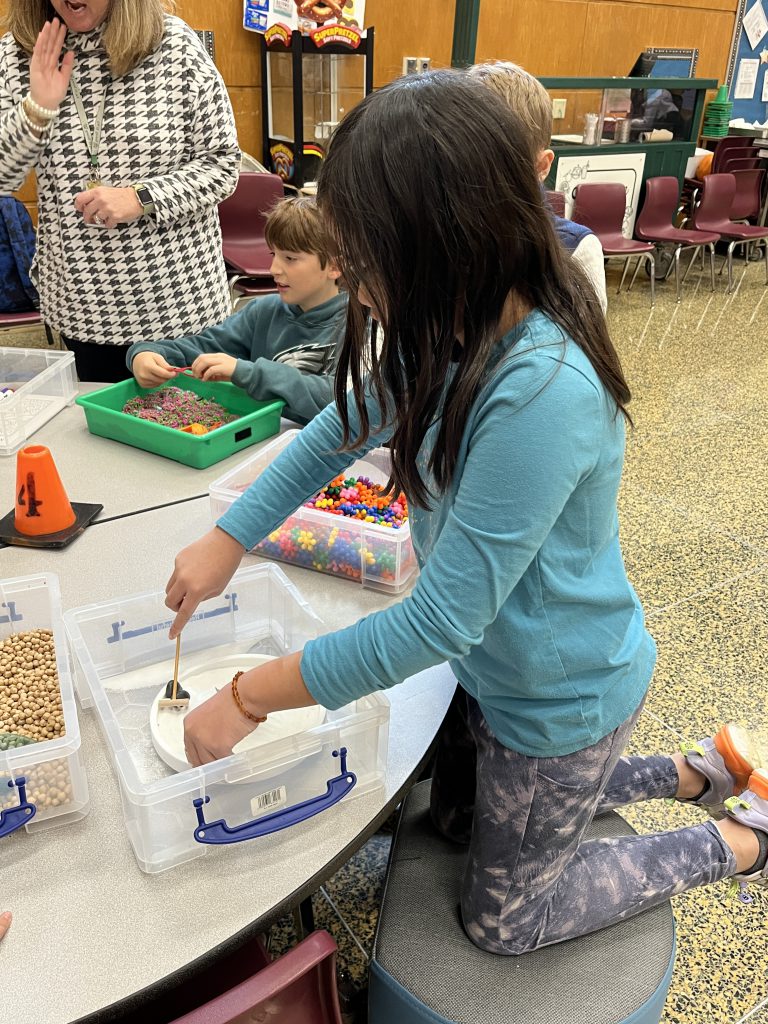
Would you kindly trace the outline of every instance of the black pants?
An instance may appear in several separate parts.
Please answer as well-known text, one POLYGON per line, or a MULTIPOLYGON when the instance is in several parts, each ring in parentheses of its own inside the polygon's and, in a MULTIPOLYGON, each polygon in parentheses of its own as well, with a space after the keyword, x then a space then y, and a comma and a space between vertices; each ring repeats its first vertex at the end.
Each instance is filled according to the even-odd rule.
POLYGON ((98 344, 79 341, 62 336, 62 342, 74 354, 77 376, 81 382, 91 382, 114 383, 131 378, 132 375, 125 362, 128 345, 116 344, 98 344))

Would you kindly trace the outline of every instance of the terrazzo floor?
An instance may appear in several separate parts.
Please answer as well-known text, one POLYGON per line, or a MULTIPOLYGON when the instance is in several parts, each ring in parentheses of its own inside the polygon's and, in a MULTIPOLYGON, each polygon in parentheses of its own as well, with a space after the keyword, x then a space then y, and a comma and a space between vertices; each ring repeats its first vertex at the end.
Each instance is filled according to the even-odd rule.
MULTIPOLYGON (((768 617, 768 490, 766 486, 766 441, 768 437, 768 296, 762 264, 738 265, 736 292, 726 296, 724 278, 719 278, 715 295, 694 270, 677 305, 672 282, 658 286, 656 307, 650 310, 647 282, 641 275, 632 293, 615 296, 619 272, 609 267, 609 325, 634 395, 631 410, 636 425, 628 437, 626 464, 619 505, 622 539, 628 573, 646 609, 649 628, 658 644, 659 658, 647 705, 631 743, 631 753, 671 752, 682 739, 697 740, 728 719, 759 727, 765 723, 768 617)), ((677 963, 661 1024, 768 1024, 768 890, 755 891, 749 906, 729 897, 726 883, 678 896, 673 901, 678 937, 677 963)), ((391 837, 386 830, 376 836, 313 897, 316 925, 330 930, 338 945, 346 1024, 365 1021, 364 988, 391 837)), ((704 819, 698 809, 657 802, 626 809, 626 817, 641 833, 676 827, 704 819)), ((277 955, 295 941, 292 919, 286 918, 272 930, 272 952, 277 955)))
MULTIPOLYGON (((762 264, 737 265, 737 291, 726 296, 724 278, 718 278, 716 294, 693 270, 678 306, 671 281, 657 287, 657 305, 650 310, 647 281, 640 277, 632 293, 615 296, 619 273, 609 266, 609 325, 634 394, 630 408, 636 425, 629 435, 619 512, 627 571, 646 609, 649 627, 659 647, 659 658, 647 705, 631 745, 631 753, 670 752, 682 741, 700 739, 728 719, 759 727, 765 724, 768 634, 768 296, 762 264)), ((678 939, 676 968, 661 1024, 768 1024, 768 891, 757 891, 748 906, 729 896, 727 883, 677 896, 673 901, 678 939)), ((375 838, 314 897, 316 920, 336 937, 347 992, 363 989, 391 837, 385 834, 375 838)), ((626 818, 641 832, 657 831, 705 820, 699 809, 657 802, 626 809, 626 818)), ((290 920, 274 931, 275 952, 294 937, 290 920)), ((348 1021, 365 1021, 364 999, 348 1007, 348 1021)))

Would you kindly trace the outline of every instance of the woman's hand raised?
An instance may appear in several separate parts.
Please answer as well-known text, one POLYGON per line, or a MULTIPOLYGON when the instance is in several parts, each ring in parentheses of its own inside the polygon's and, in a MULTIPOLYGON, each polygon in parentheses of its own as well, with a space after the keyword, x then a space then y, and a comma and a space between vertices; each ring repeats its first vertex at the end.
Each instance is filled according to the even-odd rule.
POLYGON ((68 52, 61 56, 67 30, 65 24, 55 18, 50 22, 46 22, 37 38, 30 62, 30 93, 33 101, 43 107, 52 110, 57 109, 67 93, 74 63, 74 53, 68 52))

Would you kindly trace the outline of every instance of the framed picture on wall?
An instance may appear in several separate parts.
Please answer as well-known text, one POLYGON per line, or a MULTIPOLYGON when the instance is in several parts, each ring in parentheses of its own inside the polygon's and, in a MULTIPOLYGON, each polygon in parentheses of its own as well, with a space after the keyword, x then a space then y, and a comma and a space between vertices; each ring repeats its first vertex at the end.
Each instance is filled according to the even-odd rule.
POLYGON ((660 48, 648 47, 645 51, 655 60, 648 76, 652 78, 694 78, 699 53, 698 48, 660 48))

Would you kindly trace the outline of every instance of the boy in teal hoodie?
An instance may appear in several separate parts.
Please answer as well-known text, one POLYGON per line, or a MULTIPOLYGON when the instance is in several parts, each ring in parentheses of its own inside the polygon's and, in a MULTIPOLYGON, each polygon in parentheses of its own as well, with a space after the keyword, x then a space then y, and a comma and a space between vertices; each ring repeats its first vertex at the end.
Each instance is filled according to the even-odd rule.
POLYGON ((338 291, 339 270, 328 256, 328 243, 321 217, 313 198, 296 196, 279 203, 266 220, 265 238, 274 256, 270 270, 278 292, 249 302, 242 311, 194 336, 130 345, 126 362, 141 387, 155 387, 175 378, 179 367, 190 366, 194 376, 203 381, 230 381, 258 400, 282 399, 286 404, 283 415, 305 425, 333 400, 335 370, 345 326, 347 295, 338 291))

